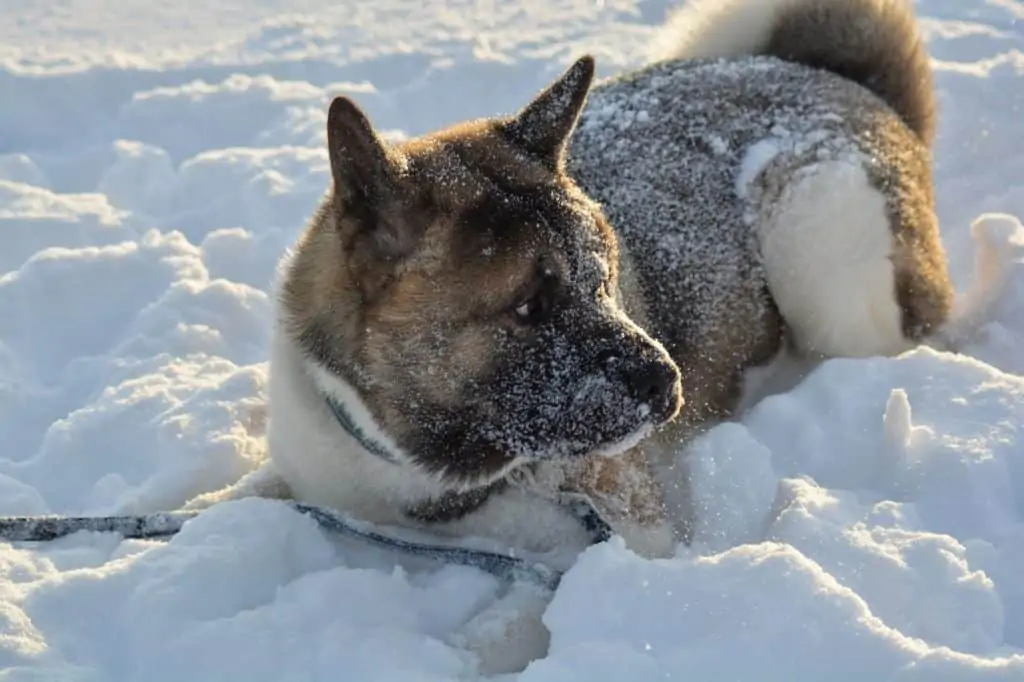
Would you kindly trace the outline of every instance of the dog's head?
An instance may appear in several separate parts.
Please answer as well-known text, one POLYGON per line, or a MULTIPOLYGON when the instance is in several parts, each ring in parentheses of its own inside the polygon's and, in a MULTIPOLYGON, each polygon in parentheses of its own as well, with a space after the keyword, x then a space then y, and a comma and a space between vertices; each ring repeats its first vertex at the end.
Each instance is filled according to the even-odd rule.
POLYGON ((575 457, 592 453, 617 454, 639 440, 649 429, 675 417, 682 403, 679 372, 663 348, 630 319, 619 304, 617 239, 599 209, 565 174, 563 156, 594 76, 594 59, 583 57, 515 116, 464 123, 421 138, 392 145, 381 140, 357 105, 337 97, 330 106, 327 133, 333 185, 312 224, 299 242, 282 291, 291 335, 309 359, 353 385, 379 424, 415 464, 458 484, 473 485, 496 478, 524 459, 575 457))

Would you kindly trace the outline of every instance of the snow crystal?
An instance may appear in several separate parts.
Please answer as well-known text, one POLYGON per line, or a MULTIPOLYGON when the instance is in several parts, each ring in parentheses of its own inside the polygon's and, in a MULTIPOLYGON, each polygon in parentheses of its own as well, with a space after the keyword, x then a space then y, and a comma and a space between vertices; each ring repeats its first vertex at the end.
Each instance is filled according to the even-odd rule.
POLYGON ((748 187, 753 180, 765 169, 775 156, 779 154, 781 150, 777 142, 769 139, 765 139, 755 143, 747 149, 736 177, 736 185, 735 189, 737 196, 742 199, 747 197, 748 187))

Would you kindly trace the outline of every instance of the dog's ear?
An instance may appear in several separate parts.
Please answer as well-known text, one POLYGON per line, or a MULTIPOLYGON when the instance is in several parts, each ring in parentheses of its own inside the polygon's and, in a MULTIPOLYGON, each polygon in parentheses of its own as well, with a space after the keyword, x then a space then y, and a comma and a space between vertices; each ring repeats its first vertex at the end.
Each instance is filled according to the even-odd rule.
POLYGON ((358 200, 376 203, 393 188, 398 167, 386 145, 377 135, 366 116, 354 102, 346 97, 335 97, 330 106, 327 119, 327 139, 331 169, 336 191, 343 200, 358 200))
POLYGON ((336 196, 349 211, 362 217, 373 246, 375 256, 388 260, 399 259, 413 250, 422 232, 422 225, 417 221, 410 221, 401 209, 403 157, 400 152, 388 146, 377 134, 366 116, 356 104, 346 97, 336 97, 330 105, 327 122, 328 149, 336 196))
POLYGON ((579 59, 517 114, 504 123, 505 131, 514 143, 555 170, 560 169, 563 161, 565 149, 585 103, 595 72, 595 59, 587 54, 579 59))

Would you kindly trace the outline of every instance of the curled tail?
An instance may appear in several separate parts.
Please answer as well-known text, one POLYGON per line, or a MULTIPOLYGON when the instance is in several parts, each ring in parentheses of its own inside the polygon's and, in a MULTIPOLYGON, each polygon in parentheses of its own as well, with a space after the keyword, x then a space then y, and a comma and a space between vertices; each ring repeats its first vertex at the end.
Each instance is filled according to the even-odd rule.
POLYGON ((765 55, 829 71, 858 83, 884 100, 923 142, 930 146, 934 139, 936 106, 931 65, 922 39, 918 32, 911 0, 690 0, 673 14, 657 36, 651 56, 655 61, 680 58, 687 59, 765 55))

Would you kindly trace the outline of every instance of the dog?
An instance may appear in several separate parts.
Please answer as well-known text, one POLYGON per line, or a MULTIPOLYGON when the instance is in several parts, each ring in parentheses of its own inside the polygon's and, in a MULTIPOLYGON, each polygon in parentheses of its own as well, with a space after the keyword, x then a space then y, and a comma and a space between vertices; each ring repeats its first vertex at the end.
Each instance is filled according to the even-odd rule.
POLYGON ((583 56, 516 114, 469 121, 399 143, 385 143, 355 102, 340 96, 329 105, 326 136, 333 182, 304 232, 282 260, 270 364, 268 460, 234 486, 193 499, 192 508, 254 493, 340 508, 368 521, 485 538, 526 551, 582 550, 590 539, 564 501, 579 494, 591 500, 629 547, 647 557, 668 557, 693 533, 685 473, 669 466, 680 446, 702 429, 736 415, 750 373, 785 354, 812 359, 898 354, 940 333, 954 299, 935 215, 930 164, 936 117, 932 75, 910 4, 901 0, 705 0, 687 4, 666 23, 664 52, 643 67, 594 83, 595 60, 583 56), (681 491, 670 505, 665 489, 681 491))

